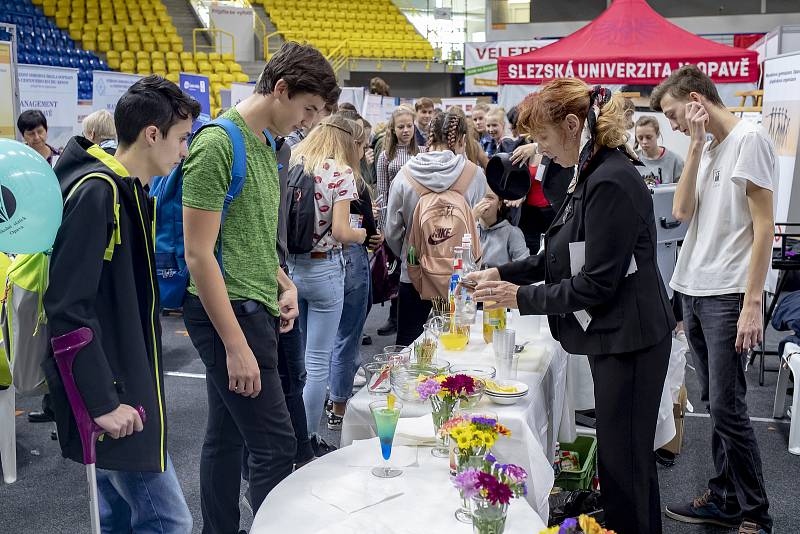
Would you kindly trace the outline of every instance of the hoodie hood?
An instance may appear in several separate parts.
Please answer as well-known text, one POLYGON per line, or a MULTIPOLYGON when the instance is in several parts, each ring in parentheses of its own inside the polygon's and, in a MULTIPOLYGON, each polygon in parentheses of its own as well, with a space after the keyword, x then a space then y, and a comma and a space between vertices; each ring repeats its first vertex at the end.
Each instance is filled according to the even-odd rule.
POLYGON ((487 228, 481 222, 481 229, 487 232, 487 233, 496 231, 511 225, 507 219, 501 219, 492 226, 487 228))
POLYGON ((101 148, 82 136, 75 136, 70 139, 54 167, 55 172, 58 178, 63 196, 65 196, 74 184, 83 177, 90 173, 99 172, 118 180, 127 174, 123 166, 101 148))
POLYGON ((407 162, 405 166, 406 171, 418 182, 425 187, 437 193, 448 190, 457 180, 464 168, 466 160, 464 156, 454 154, 451 150, 419 153, 407 162))

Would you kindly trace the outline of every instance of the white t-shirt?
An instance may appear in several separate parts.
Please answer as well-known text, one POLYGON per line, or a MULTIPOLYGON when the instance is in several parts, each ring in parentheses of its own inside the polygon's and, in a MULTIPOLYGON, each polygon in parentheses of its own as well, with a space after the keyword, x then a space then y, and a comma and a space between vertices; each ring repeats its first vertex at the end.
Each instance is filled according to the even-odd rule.
POLYGON ((718 146, 711 147, 711 141, 703 148, 696 181, 696 207, 689 224, 670 285, 675 290, 691 296, 710 296, 745 292, 754 236, 752 219, 746 195, 747 181, 771 191, 778 176, 777 161, 773 143, 761 127, 746 120, 741 120, 718 146))

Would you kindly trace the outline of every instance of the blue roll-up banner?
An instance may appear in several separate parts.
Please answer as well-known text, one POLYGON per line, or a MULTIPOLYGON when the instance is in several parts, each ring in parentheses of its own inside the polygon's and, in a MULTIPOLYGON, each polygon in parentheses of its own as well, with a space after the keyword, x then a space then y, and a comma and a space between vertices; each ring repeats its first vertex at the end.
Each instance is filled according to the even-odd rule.
POLYGON ((193 124, 193 131, 211 120, 210 93, 209 79, 205 76, 193 74, 180 73, 179 78, 179 86, 183 91, 191 96, 200 103, 201 110, 200 114, 193 124))

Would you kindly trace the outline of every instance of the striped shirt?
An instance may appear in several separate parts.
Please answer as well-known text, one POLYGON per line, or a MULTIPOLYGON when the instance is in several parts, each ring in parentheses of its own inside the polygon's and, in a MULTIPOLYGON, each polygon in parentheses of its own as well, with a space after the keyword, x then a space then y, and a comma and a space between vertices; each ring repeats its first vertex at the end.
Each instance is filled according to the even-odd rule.
MULTIPOLYGON (((376 168, 378 193, 383 200, 383 207, 388 206, 388 193, 391 182, 403 166, 407 162, 414 156, 409 152, 408 146, 397 146, 395 156, 390 162, 388 159, 385 150, 381 152, 378 158, 376 168)), ((383 227, 383 217, 380 217, 380 226, 383 227)))

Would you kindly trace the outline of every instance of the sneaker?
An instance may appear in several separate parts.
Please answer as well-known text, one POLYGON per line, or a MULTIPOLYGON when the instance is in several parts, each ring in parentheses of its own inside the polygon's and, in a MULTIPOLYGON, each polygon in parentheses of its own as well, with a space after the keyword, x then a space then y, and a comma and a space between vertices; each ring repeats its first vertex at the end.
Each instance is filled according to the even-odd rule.
POLYGON ((363 387, 366 383, 366 377, 365 370, 360 366, 354 377, 353 387, 358 388, 363 387))
POLYGON ((332 412, 329 412, 327 419, 327 426, 329 430, 341 431, 342 427, 343 417, 332 412))
POLYGON ((251 515, 255 515, 254 514, 249 494, 249 487, 248 490, 244 492, 240 500, 240 503, 244 509, 248 511, 251 515))
POLYGON ((768 530, 762 527, 754 522, 745 520, 740 524, 738 532, 740 534, 771 534, 774 532, 772 530, 768 530))
POLYGON ((325 411, 326 415, 330 415, 333 411, 333 401, 329 400, 327 400, 325 404, 325 411))
POLYGON ((738 527, 741 521, 740 514, 730 514, 723 511, 715 501, 713 495, 710 490, 706 490, 703 496, 696 498, 693 502, 686 504, 671 505, 666 507, 665 512, 666 516, 681 522, 695 524, 710 524, 730 528, 734 528, 738 527))
POLYGON ((380 336, 389 336, 397 333, 397 321, 390 317, 385 324, 377 329, 377 334, 380 336))
POLYGON ((337 447, 327 443, 321 437, 314 435, 316 436, 312 436, 311 443, 314 451, 315 457, 320 457, 333 451, 337 450, 337 447))

